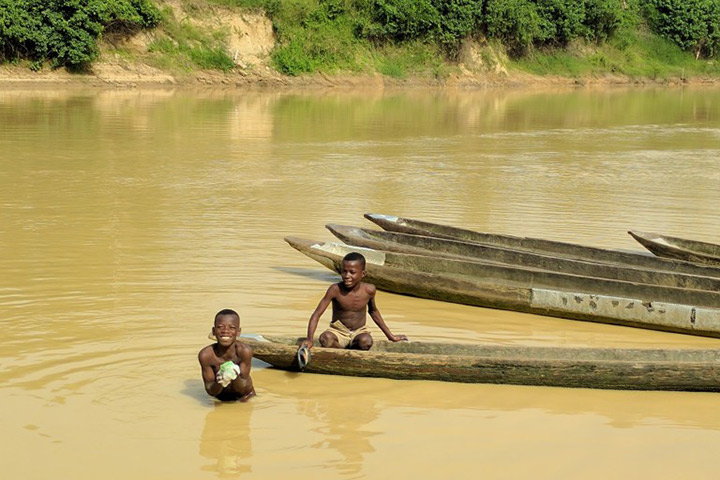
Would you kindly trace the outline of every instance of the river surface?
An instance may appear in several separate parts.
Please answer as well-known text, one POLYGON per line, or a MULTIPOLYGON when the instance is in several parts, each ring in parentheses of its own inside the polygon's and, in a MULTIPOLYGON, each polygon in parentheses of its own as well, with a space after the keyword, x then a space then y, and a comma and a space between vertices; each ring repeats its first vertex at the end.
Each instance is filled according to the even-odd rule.
MULTIPOLYGON (((717 478, 717 451, 720 444, 720 395, 711 393, 639 392, 388 380, 285 373, 254 360, 252 374, 259 395, 246 404, 214 402, 203 390, 196 353, 205 345, 215 312, 227 306, 240 312, 243 333, 303 335, 310 314, 335 275, 282 241, 288 235, 330 241, 327 223, 373 227, 362 215, 367 212, 405 216, 491 232, 540 237, 627 250, 641 250, 625 232, 632 228, 720 243, 720 89, 644 89, 640 90, 324 92, 0 90, 0 420, 3 479, 44 479, 385 478, 596 479, 619 478, 717 478)), ((412 339, 519 345, 720 347, 720 340, 455 305, 378 292, 377 305, 391 329, 412 339)), ((369 321, 376 338, 383 334, 369 321)))

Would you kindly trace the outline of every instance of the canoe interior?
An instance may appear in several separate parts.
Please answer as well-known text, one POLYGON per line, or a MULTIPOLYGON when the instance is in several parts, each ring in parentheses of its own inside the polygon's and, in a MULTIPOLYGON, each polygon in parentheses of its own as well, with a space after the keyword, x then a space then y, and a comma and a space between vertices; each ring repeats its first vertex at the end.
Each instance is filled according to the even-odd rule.
POLYGON ((720 245, 710 243, 691 240, 645 232, 633 231, 627 231, 632 237, 651 252, 659 256, 713 265, 720 265, 720 245))

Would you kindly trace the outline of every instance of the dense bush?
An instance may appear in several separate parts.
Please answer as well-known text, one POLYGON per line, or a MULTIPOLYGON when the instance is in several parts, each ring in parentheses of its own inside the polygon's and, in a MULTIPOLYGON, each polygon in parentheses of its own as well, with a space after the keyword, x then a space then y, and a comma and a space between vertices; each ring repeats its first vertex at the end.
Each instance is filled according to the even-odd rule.
POLYGON ((543 43, 554 46, 565 46, 574 39, 581 36, 585 30, 584 22, 585 20, 585 7, 584 2, 580 1, 566 0, 535 0, 536 7, 540 18, 541 35, 539 40, 543 43))
POLYGON ((410 2, 406 0, 374 0, 363 5, 371 21, 361 34, 374 40, 398 42, 402 41, 429 38, 433 32, 437 31, 441 20, 440 15, 432 0, 419 0, 410 2))
POLYGON ((684 49, 693 52, 698 59, 702 54, 709 57, 717 56, 720 49, 720 0, 648 0, 646 13, 651 27, 660 35, 672 41, 684 49))
POLYGON ((453 55, 462 40, 476 31, 482 14, 483 0, 361 0, 357 2, 359 9, 369 21, 362 23, 357 31, 360 37, 382 42, 396 42, 422 40, 436 42, 445 49, 446 53, 453 55))
POLYGON ((526 53, 530 48, 543 46, 564 47, 577 38, 598 42, 604 41, 614 34, 621 24, 624 13, 622 0, 487 0, 482 21, 488 36, 501 40, 506 46, 511 54, 518 56, 526 53))
POLYGON ((598 42, 602 42, 608 40, 617 30, 623 22, 623 17, 629 16, 624 13, 623 0, 584 0, 585 14, 584 24, 585 28, 584 35, 587 40, 598 42))
MULTIPOLYGON (((256 0, 196 0, 265 10, 273 21, 277 44, 272 55, 276 68, 286 74, 294 75, 322 70, 361 70, 374 62, 389 63, 378 57, 406 45, 418 52, 442 51, 450 59, 458 52, 462 41, 470 37, 483 37, 500 41, 512 56, 520 57, 533 50, 547 52, 579 40, 602 43, 612 39, 615 45, 631 43, 636 26, 643 30, 646 25, 663 37, 698 56, 717 57, 720 47, 720 0, 256 0)), ((152 28, 162 20, 153 0, 0 0, 0 60, 31 59, 37 67, 48 61, 53 65, 79 69, 90 64, 98 55, 97 40, 103 35, 128 34, 142 28, 152 28)), ((203 68, 231 69, 233 65, 221 43, 174 37, 167 16, 163 28, 168 34, 167 42, 154 44, 155 51, 182 55, 203 68)))
POLYGON ((533 3, 527 0, 486 0, 484 20, 485 29, 489 37, 496 38, 503 42, 510 53, 516 56, 523 54, 537 41, 541 38, 541 20, 533 3))
POLYGON ((128 31, 156 26, 160 19, 159 10, 148 0, 0 0, 0 60, 27 59, 34 61, 37 66, 48 60, 54 67, 66 66, 72 69, 80 69, 90 64, 98 55, 97 40, 106 29, 113 31, 128 31))
POLYGON ((436 38, 449 54, 456 54, 457 48, 462 40, 477 31, 482 17, 483 0, 434 0, 441 19, 438 30, 436 34, 436 38))

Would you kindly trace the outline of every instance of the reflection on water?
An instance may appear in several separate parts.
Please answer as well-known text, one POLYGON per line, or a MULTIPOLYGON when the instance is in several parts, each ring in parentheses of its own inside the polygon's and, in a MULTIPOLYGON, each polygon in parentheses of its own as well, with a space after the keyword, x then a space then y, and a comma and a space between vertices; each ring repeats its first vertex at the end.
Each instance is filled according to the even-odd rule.
POLYGON ((359 406, 352 405, 352 401, 325 398, 321 399, 316 398, 302 399, 298 404, 298 413, 309 416, 317 426, 314 430, 322 435, 322 441, 314 443, 311 448, 319 449, 330 448, 336 450, 342 457, 325 465, 337 469, 338 475, 354 477, 362 471, 364 457, 374 451, 370 441, 372 437, 381 433, 367 430, 369 424, 378 417, 378 413, 376 404, 377 398, 370 394, 359 406))
POLYGON ((221 478, 227 477, 231 478, 242 473, 248 473, 252 471, 250 459, 252 455, 252 445, 250 432, 252 411, 255 406, 251 403, 238 408, 236 404, 229 404, 217 403, 214 407, 206 416, 199 449, 200 455, 213 461, 202 470, 218 473, 221 478))
MULTIPOLYGON (((368 227, 363 212, 395 214, 487 231, 548 238, 637 251, 640 247, 625 233, 632 228, 720 242, 716 208, 720 201, 720 93, 717 89, 557 90, 553 91, 259 92, 115 91, 0 91, 0 321, 4 331, 0 349, 0 379, 6 449, 20 450, 7 471, 18 478, 42 478, 63 467, 76 478, 90 478, 109 470, 124 478, 312 477, 423 476, 443 463, 446 473, 466 478, 480 466, 490 476, 507 478, 548 472, 548 478, 601 478, 620 470, 669 479, 673 474, 710 478, 707 468, 693 456, 711 453, 719 428, 715 395, 651 392, 612 392, 410 382, 284 374, 257 364, 252 368, 259 395, 249 405, 218 405, 203 393, 196 357, 216 311, 227 307, 239 310, 244 333, 303 334, 310 313, 334 276, 281 241, 286 234, 331 241, 326 222, 368 227), (32 462, 35 451, 43 451, 47 462, 32 462), (597 451, 615 460, 597 464, 597 451), (569 452, 567 462, 558 462, 557 451, 569 452)), ((530 345, 714 347, 716 340, 447 304, 379 292, 378 305, 391 328, 414 339, 530 345)))

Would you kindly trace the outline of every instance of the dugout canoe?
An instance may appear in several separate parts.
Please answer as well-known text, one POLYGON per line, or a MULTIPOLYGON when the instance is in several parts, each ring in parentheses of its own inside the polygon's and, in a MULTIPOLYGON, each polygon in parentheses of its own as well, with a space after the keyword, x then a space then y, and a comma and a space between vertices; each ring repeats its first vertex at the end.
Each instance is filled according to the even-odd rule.
POLYGON ((720 277, 720 266, 703 265, 677 259, 665 258, 649 255, 642 252, 637 253, 606 249, 565 242, 528 237, 519 237, 510 235, 485 233, 439 224, 395 216, 369 213, 363 216, 385 230, 395 232, 436 237, 503 247, 578 259, 593 262, 618 264, 648 269, 661 270, 694 275, 720 277))
POLYGON ((494 246, 442 238, 375 230, 349 226, 330 224, 325 227, 334 235, 346 244, 379 250, 420 255, 453 258, 459 260, 510 265, 533 268, 569 274, 662 286, 693 289, 720 292, 720 278, 653 270, 618 264, 592 262, 569 257, 564 257, 494 246))
MULTIPOLYGON (((377 339, 370 351, 363 351, 313 347, 311 360, 302 371, 312 373, 367 377, 380 377, 401 380, 429 380, 453 382, 639 390, 720 391, 720 349, 667 349, 503 346, 480 344, 460 344, 425 342, 392 342, 377 339)), ((292 371, 298 371, 296 352, 302 338, 291 337, 256 336, 241 339, 253 348, 253 356, 277 368, 292 371)))
POLYGON ((627 231, 631 236, 648 250, 658 256, 711 265, 720 265, 720 245, 711 243, 686 239, 665 235, 648 232, 632 231, 627 231))
POLYGON ((339 272, 343 256, 352 251, 362 252, 366 259, 367 279, 381 289, 389 292, 448 302, 523 312, 555 317, 714 337, 720 337, 720 294, 714 292, 664 287, 572 275, 514 266, 462 261, 455 259, 386 252, 331 242, 318 242, 287 236, 284 240, 297 250, 333 271, 339 272), (452 271, 456 273, 437 273, 452 271))

